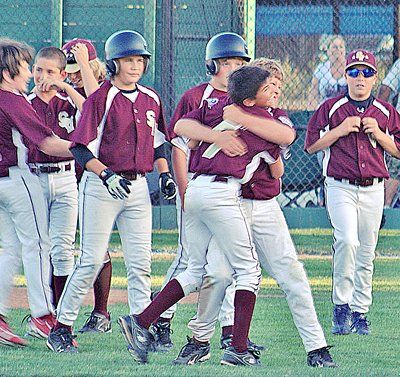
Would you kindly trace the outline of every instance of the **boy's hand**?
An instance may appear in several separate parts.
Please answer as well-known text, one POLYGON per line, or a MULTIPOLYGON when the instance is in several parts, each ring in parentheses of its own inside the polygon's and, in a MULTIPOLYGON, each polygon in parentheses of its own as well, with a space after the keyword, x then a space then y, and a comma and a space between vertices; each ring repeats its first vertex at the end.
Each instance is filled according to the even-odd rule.
POLYGON ((361 123, 361 118, 357 116, 350 116, 352 117, 347 117, 339 126, 334 129, 338 134, 339 137, 347 136, 348 135, 352 132, 358 132, 360 131, 361 123))
POLYGON ((60 80, 50 79, 45 79, 42 81, 37 85, 39 91, 46 92, 53 90, 64 90, 65 88, 68 84, 65 82, 60 80))
POLYGON ((86 45, 82 43, 77 43, 76 45, 71 48, 71 52, 72 52, 78 65, 81 66, 85 64, 88 64, 89 60, 89 55, 88 50, 86 45))
POLYGON ((381 133, 382 132, 379 127, 378 123, 376 119, 371 117, 366 117, 361 120, 362 125, 362 128, 364 132, 364 133, 372 135, 375 137, 377 137, 379 133, 381 133))
POLYGON ((216 138, 215 143, 221 149, 223 153, 230 157, 241 156, 247 153, 247 146, 238 136, 237 131, 223 131, 218 134, 216 138))
POLYGON ((234 104, 232 104, 223 108, 223 119, 229 121, 236 123, 240 123, 240 121, 236 120, 245 114, 245 112, 238 106, 234 104))

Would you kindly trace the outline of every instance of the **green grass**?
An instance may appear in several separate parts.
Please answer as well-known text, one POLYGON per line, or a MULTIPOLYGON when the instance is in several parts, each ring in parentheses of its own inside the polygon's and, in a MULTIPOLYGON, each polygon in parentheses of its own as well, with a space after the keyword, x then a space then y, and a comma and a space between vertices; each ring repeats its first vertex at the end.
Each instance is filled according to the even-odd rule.
MULTIPOLYGON (((400 312, 400 258, 381 257, 376 260, 374 280, 374 303, 368 318, 371 322, 372 335, 368 337, 352 335, 337 338, 330 334, 330 326, 332 305, 330 299, 331 277, 331 259, 327 257, 302 257, 312 286, 317 313, 327 336, 328 344, 334 345, 332 352, 340 368, 333 370, 310 369, 305 363, 306 356, 283 295, 274 282, 265 275, 256 306, 251 332, 251 339, 267 346, 268 350, 263 353, 261 369, 219 367, 220 352, 218 342, 220 333, 218 328, 212 342, 212 359, 204 364, 185 368, 171 366, 171 362, 185 342, 188 332, 186 325, 195 311, 195 305, 179 305, 173 324, 175 349, 166 354, 151 354, 149 364, 145 366, 136 365, 126 350, 125 342, 114 322, 114 333, 79 336, 80 351, 79 355, 58 355, 47 350, 43 340, 31 339, 29 348, 21 349, 1 348, 0 376, 180 376, 329 376, 400 376, 400 329, 398 317, 400 312)), ((291 232, 295 241, 302 240, 304 249, 312 254, 325 247, 329 252, 330 234, 326 230, 310 231, 295 231, 291 232)), ((154 288, 158 288, 174 255, 154 253, 152 269, 154 288)), ((113 255, 113 288, 126 288, 125 269, 122 258, 113 255)), ((158 232, 154 235, 158 250, 169 251, 176 248, 176 232, 158 232)), ((390 255, 400 255, 397 245, 400 232, 388 232, 382 235, 382 242, 386 243, 390 255)), ((19 335, 25 331, 21 322, 28 310, 12 310, 9 317, 11 325, 19 335)), ((118 304, 110 307, 113 319, 128 312, 128 305, 118 304)), ((91 309, 84 306, 74 327, 78 330, 85 320, 83 313, 91 309)), ((381 243, 381 254, 385 254, 386 246, 381 243)))

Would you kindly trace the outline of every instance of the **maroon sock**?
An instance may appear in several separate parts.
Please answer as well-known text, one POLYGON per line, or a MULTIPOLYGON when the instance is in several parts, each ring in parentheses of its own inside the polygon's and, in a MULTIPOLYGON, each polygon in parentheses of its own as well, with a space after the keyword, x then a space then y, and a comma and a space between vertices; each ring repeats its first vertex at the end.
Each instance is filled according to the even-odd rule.
POLYGON ((221 334, 224 338, 229 336, 232 335, 233 331, 233 326, 223 326, 222 329, 222 334, 221 334))
POLYGON ((111 283, 112 269, 112 265, 109 259, 103 266, 94 284, 94 309, 93 311, 104 315, 109 317, 107 305, 110 291, 111 283))
POLYGON ((53 296, 54 306, 57 307, 58 303, 62 293, 65 286, 65 284, 68 278, 68 276, 54 276, 53 274, 53 280, 52 278, 53 286, 53 296))
POLYGON ((256 299, 256 295, 250 291, 244 290, 236 290, 235 295, 234 304, 234 308, 235 312, 234 317, 233 336, 232 345, 238 352, 244 352, 247 348, 247 343, 250 325, 252 317, 256 299))
POLYGON ((182 287, 176 279, 172 279, 156 297, 150 304, 138 317, 138 321, 141 326, 148 329, 153 322, 166 310, 176 303, 185 296, 182 287))
POLYGON ((68 330, 71 334, 72 332, 72 326, 69 326, 62 323, 58 321, 57 320, 53 328, 54 331, 60 329, 60 328, 64 328, 68 330))

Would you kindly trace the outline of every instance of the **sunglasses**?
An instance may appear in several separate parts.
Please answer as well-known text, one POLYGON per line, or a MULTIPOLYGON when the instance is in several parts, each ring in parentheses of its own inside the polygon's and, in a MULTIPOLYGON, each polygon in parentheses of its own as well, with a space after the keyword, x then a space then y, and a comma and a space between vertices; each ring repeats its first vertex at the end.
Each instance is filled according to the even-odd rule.
POLYGON ((357 78, 361 72, 365 78, 368 78, 373 76, 377 73, 376 72, 374 69, 370 68, 359 69, 355 68, 351 68, 346 71, 347 75, 353 78, 357 78))

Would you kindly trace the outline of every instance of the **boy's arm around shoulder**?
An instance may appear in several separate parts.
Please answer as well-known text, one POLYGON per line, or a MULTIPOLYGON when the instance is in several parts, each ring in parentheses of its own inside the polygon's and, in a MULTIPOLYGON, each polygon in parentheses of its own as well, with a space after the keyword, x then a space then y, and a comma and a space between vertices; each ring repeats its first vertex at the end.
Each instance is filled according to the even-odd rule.
POLYGON ((243 110, 238 105, 229 105, 224 108, 224 120, 232 121, 236 123, 239 123, 249 131, 261 138, 278 145, 290 145, 295 140, 296 134, 293 128, 271 118, 253 115, 243 110))

